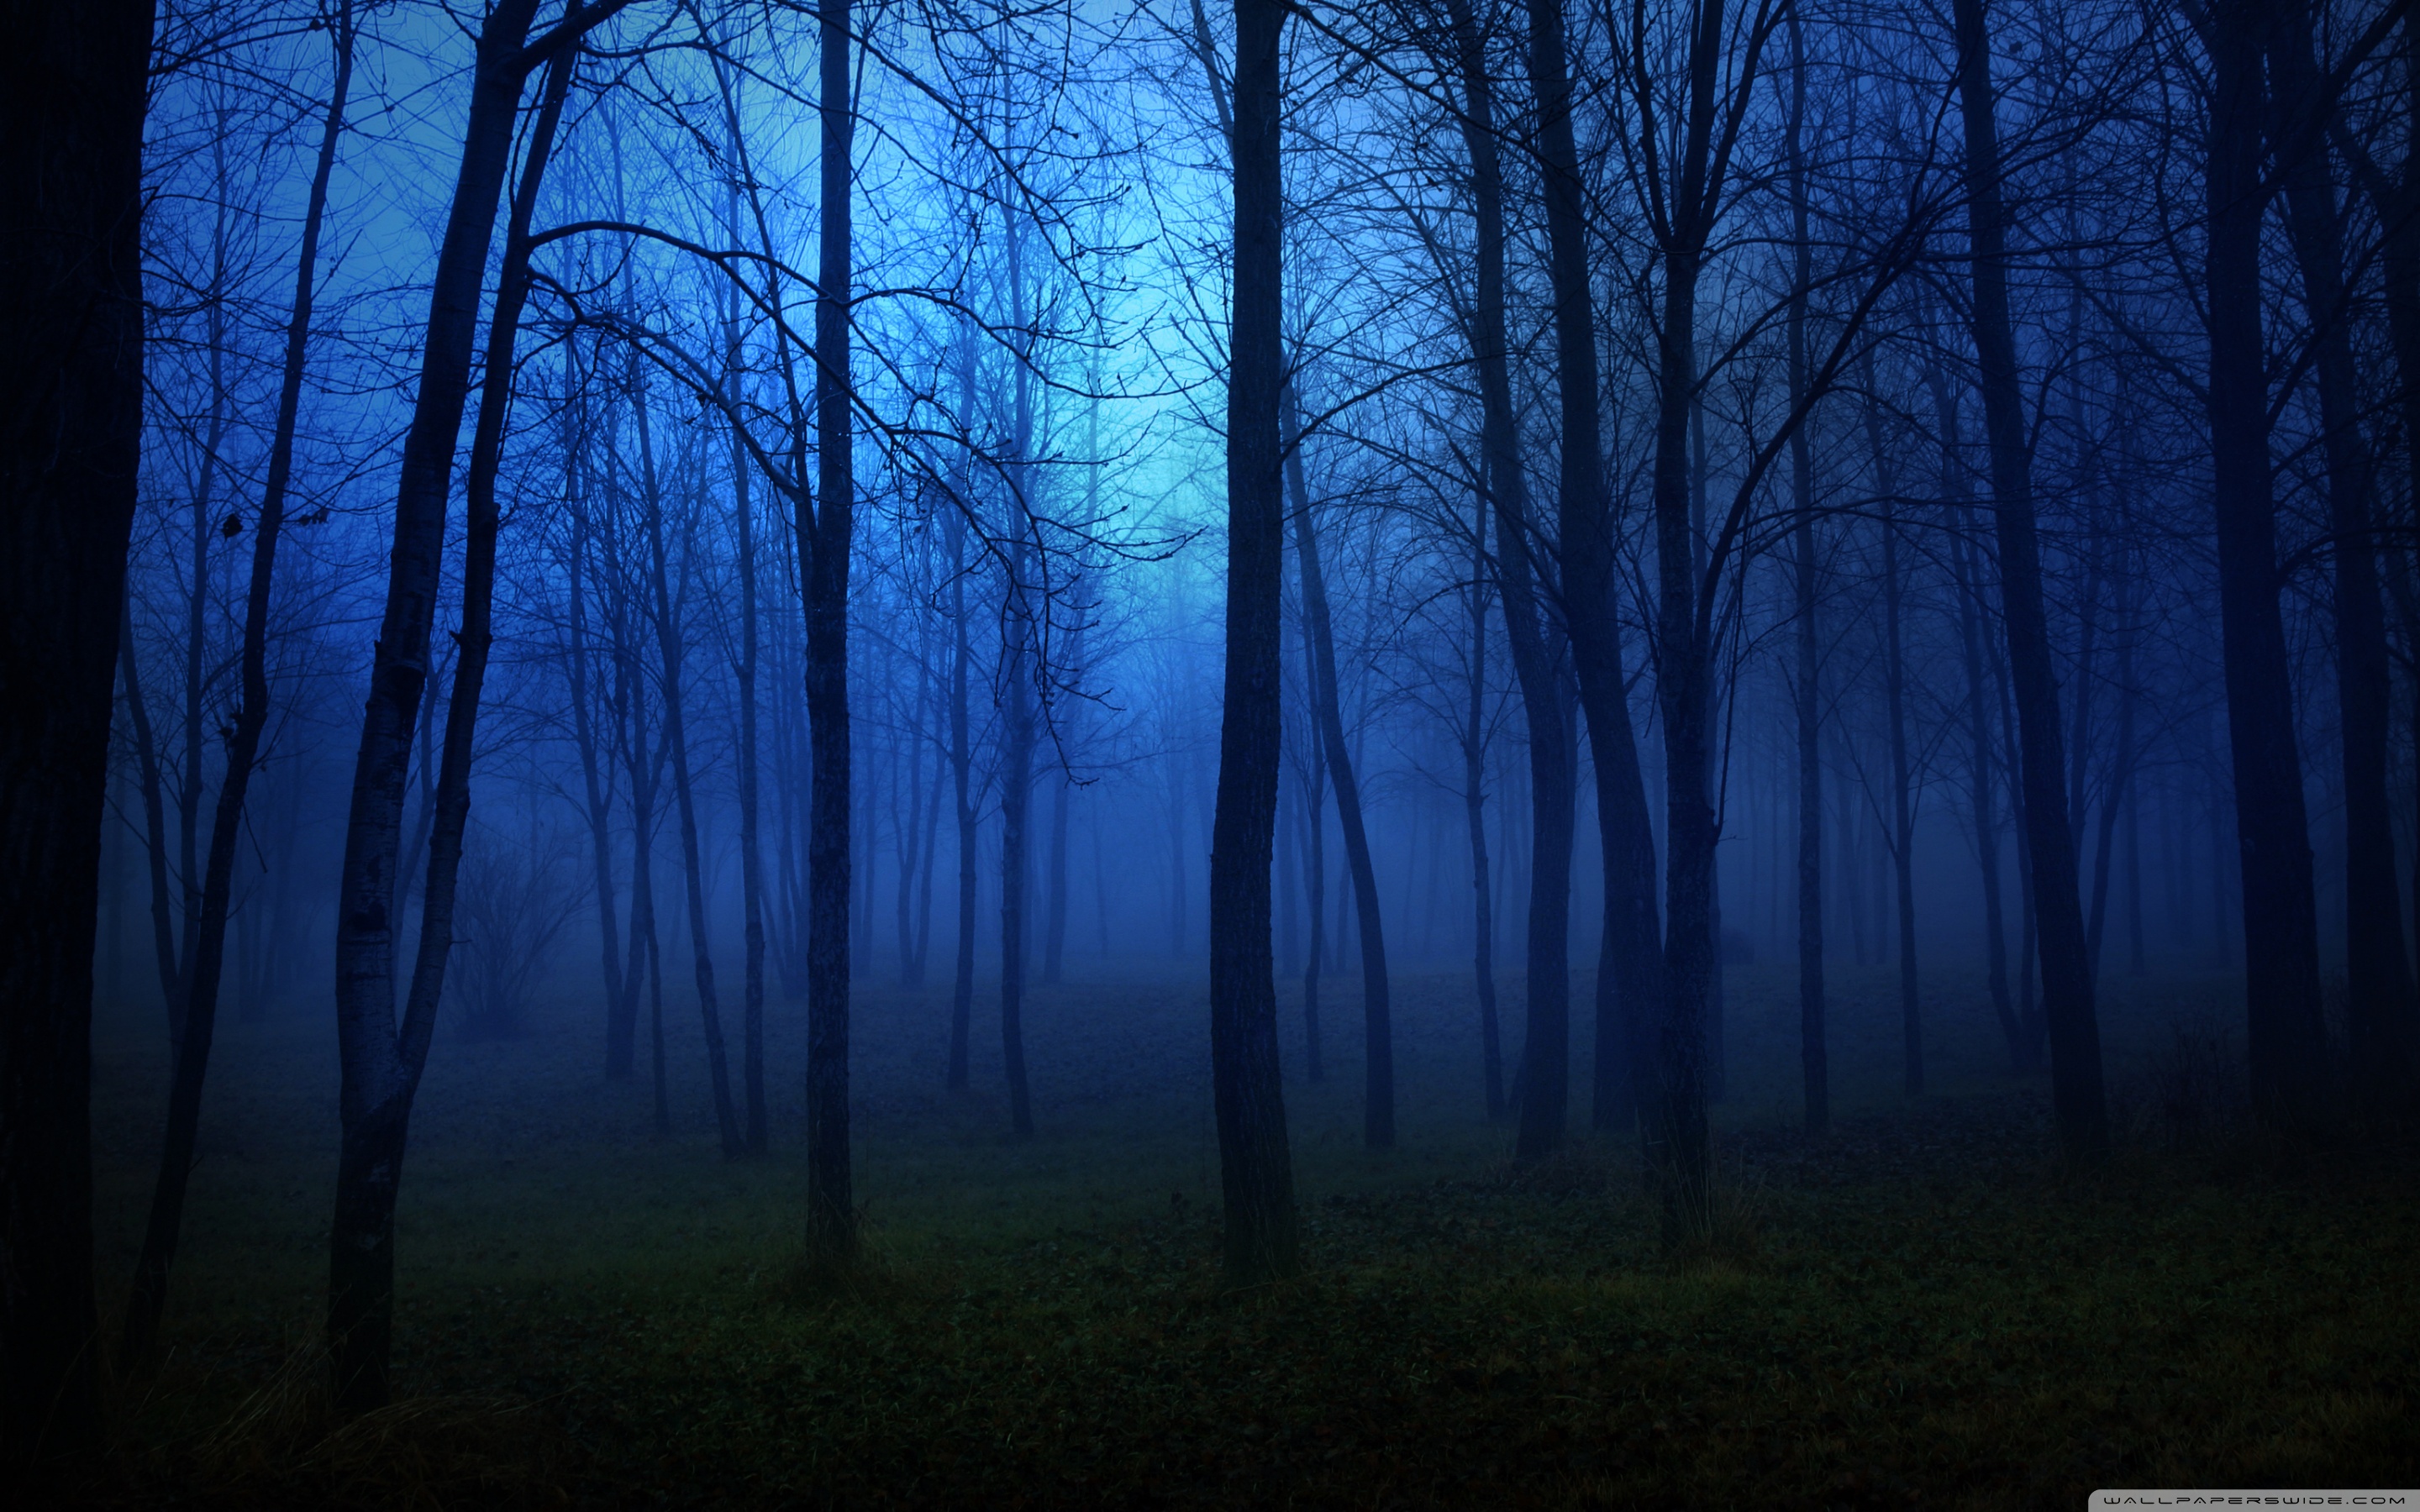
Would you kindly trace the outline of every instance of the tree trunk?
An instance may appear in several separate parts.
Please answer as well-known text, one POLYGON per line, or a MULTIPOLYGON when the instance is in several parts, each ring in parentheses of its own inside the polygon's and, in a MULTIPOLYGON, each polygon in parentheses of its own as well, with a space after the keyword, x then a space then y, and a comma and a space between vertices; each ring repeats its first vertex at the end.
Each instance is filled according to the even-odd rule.
MULTIPOLYGON (((1530 885, 1525 944, 1525 1040, 1521 1061, 1505 1102, 1521 1109, 1521 1139, 1535 1157, 1551 1152, 1561 1136, 1561 1108, 1533 1128, 1526 1088, 1532 1047, 1565 1044, 1568 1036, 1570 867, 1574 823, 1574 783, 1558 676, 1559 623, 1540 609, 1527 485, 1511 392, 1505 286, 1506 225, 1493 77, 1468 0, 1448 0, 1465 99, 1461 129, 1472 169, 1478 265, 1471 344, 1481 394, 1481 477, 1498 528, 1496 571, 1512 658, 1528 724, 1531 824, 1530 885)), ((1627 1046, 1601 1035, 1596 1056, 1599 1087, 1610 1071, 1619 1090, 1619 1069, 1606 1064, 1627 1046)), ((1597 1118, 1612 1119, 1628 1110, 1600 1101, 1597 1118)), ((1637 1003, 1624 1004, 1635 1025, 1637 1003)))
POLYGON ((807 647, 806 687, 813 760, 809 849, 808 1022, 808 1252, 815 1264, 845 1265, 855 1260, 857 1233, 850 1155, 849 1088, 850 964, 848 926, 851 758, 847 689, 847 610, 854 506, 850 357, 852 114, 849 0, 820 0, 820 255, 815 314, 815 389, 819 506, 811 508, 802 492, 796 525, 802 550, 807 647))
POLYGON ((1294 1273, 1298 1267, 1295 1216, 1276 1033, 1269 878, 1279 770, 1283 525, 1280 393, 1283 382, 1281 249, 1280 41, 1286 12, 1280 0, 1237 0, 1233 147, 1234 227, 1227 436, 1228 534, 1224 691, 1211 866, 1210 989, 1214 1093, 1221 1163, 1225 1272, 1231 1286, 1249 1286, 1294 1273))
POLYGON ((175 910, 168 881, 168 843, 164 814, 163 786, 155 734, 142 684, 129 601, 121 605, 117 656, 131 726, 130 735, 137 759, 137 781, 144 810, 147 867, 154 959, 172 1057, 181 1038, 178 953, 176 938, 175 910))
MULTIPOLYGON (((1926 1087, 1915 927, 1915 888, 1913 872, 1913 782, 1906 727, 1906 673, 1902 634, 1903 587, 1898 549, 1898 527, 1895 507, 1885 502, 1882 523, 1884 533, 1886 663, 1885 687, 1891 748, 1893 801, 1892 859, 1896 885, 1897 928, 1903 1058, 1903 1090, 1909 1097, 1921 1096, 1926 1087)), ((1886 501, 1895 492, 1895 485, 1885 478, 1881 488, 1886 501)), ((1877 431, 1877 458, 1882 457, 1877 431)))
MULTIPOLYGON (((1795 660, 1793 695, 1796 733, 1798 824, 1796 882, 1801 1057, 1805 1123, 1810 1135, 1828 1131, 1830 1114, 1823 911, 1823 799, 1820 702, 1821 644, 1816 619, 1819 590, 1814 537, 1814 485, 1811 442, 1803 425, 1791 440, 1795 660)), ((1811 266, 1803 138, 1806 78, 1803 25, 1794 8, 1788 23, 1791 52, 1791 102, 1788 131, 1794 271, 1787 325, 1791 394, 1793 406, 1802 401, 1807 383, 1806 317, 1811 266)))
MULTIPOLYGON (((743 1092, 745 1103, 744 1148, 749 1154, 761 1155, 768 1149, 764 1030, 766 934, 763 915, 764 872, 760 841, 760 764, 756 682, 759 639, 754 527, 751 495, 751 460, 735 436, 732 455, 735 527, 741 609, 740 643, 737 668, 739 749, 737 753, 743 915, 743 1092)), ((726 332, 727 367, 736 374, 740 368, 741 354, 736 301, 726 332)), ((730 221, 737 226, 737 202, 730 205, 730 221)))
POLYGON ((256 529, 240 653, 240 699, 229 738, 226 768, 217 796, 185 982, 181 1041, 176 1057, 163 1152, 120 1340, 119 1369, 131 1373, 147 1368, 153 1357, 195 1150, 201 1098, 215 1026, 235 861, 249 788, 270 714, 266 644, 276 549, 284 519, 311 319, 317 253, 331 174, 343 129, 355 28, 349 0, 343 0, 332 22, 335 54, 333 89, 306 206, 270 456, 256 529))
POLYGON ((6 12, 7 61, 0 64, 0 201, 13 208, 0 259, 0 347, 8 353, 0 449, 0 696, 10 713, 0 725, 0 1449, 21 1466, 87 1445, 97 1429, 89 1096, 92 978, 113 677, 118 656, 126 562, 135 504, 142 413, 142 138, 153 6, 146 0, 80 6, 12 4, 6 12))
POLYGON ((2000 159, 1982 0, 1953 0, 1967 165, 1973 289, 1972 328, 1978 359, 1993 489, 2005 621, 2020 743, 2025 849, 2040 934, 2039 947, 2057 1123, 2063 1152, 2073 1165, 2095 1165, 2106 1157, 2109 1143, 2094 987, 2088 968, 2074 854, 2060 771, 2061 744, 2055 683, 2043 598, 2024 396, 2009 306, 2000 159))
MULTIPOLYGON (((2412 979, 2405 957, 2388 778, 2391 721, 2390 665, 2371 513, 2375 465, 2361 424, 2363 408, 2343 268, 2343 225, 2325 154, 2317 140, 2284 170, 2288 220, 2313 333, 2333 542, 2335 666, 2346 832, 2348 1027, 2357 1102, 2366 1117, 2386 1117, 2400 1107, 2410 1088, 2412 979)), ((2279 100, 2279 135, 2291 130, 2293 112, 2333 114, 2334 101, 2321 99, 2307 0, 2291 0, 2277 7, 2269 44, 2279 100)))
MULTIPOLYGON (((1325 832, 1326 771, 1320 737, 1313 733, 1305 761, 1304 804, 1306 814, 1305 872, 1308 921, 1308 952, 1303 973, 1307 1077, 1313 1086, 1324 1082, 1325 1074, 1320 1013, 1320 983, 1326 950, 1325 832)), ((1307 621, 1301 629, 1306 690, 1317 685, 1307 621)))
MULTIPOLYGON (((1614 597, 1613 530, 1605 474, 1584 192, 1575 144, 1562 0, 1528 0, 1531 81, 1539 102, 1537 136, 1549 249, 1560 427, 1558 522, 1562 608, 1593 759, 1604 869, 1606 916, 1595 1004, 1597 1046, 1592 1123, 1613 1129, 1636 1100, 1606 1048, 1632 1049, 1638 1026, 1661 1021, 1667 1002, 1655 900, 1654 847, 1632 722, 1614 597)), ((1516 1159, 1538 1159, 1561 1144, 1565 1112, 1568 1022, 1538 1023, 1533 1016, 1516 1159)), ((1691 392, 1673 395, 1684 419, 1691 392)), ((1682 456, 1682 503, 1686 504, 1686 457, 1682 456)), ((1702 1011, 1689 1032, 1703 1035, 1702 1011)), ((1711 870, 1703 879, 1711 899, 1711 870)))
POLYGON ((1486 1116, 1491 1123, 1501 1121, 1506 1112, 1498 1012, 1494 972, 1494 932, 1489 856, 1485 826, 1485 761, 1487 739, 1484 706, 1486 687, 1486 532, 1489 505, 1482 487, 1474 511, 1470 594, 1471 619, 1469 694, 1464 729, 1464 801, 1472 865, 1474 974, 1479 1001, 1486 1116))
POLYGON ((641 451, 642 479, 663 694, 664 737, 670 748, 693 963, 693 980, 698 997, 722 1155, 728 1161, 745 1153, 746 1144, 731 1092, 704 901, 703 863, 685 726, 682 631, 670 591, 658 475, 653 456, 647 396, 638 381, 637 356, 632 356, 631 398, 641 451))
POLYGON ((571 68, 558 56, 516 200, 489 347, 468 492, 462 620, 437 793, 417 952, 400 1026, 395 1016, 396 859, 409 745, 425 692, 443 545, 445 506, 468 383, 484 266, 511 149, 526 65, 521 55, 535 0, 508 0, 490 11, 480 34, 460 170, 432 290, 421 383, 402 456, 389 582, 357 759, 337 903, 337 996, 343 1134, 331 1243, 329 1337, 338 1410, 355 1413, 385 1404, 393 1309, 394 1215, 411 1109, 433 1029, 453 930, 454 889, 469 801, 469 766, 490 632, 496 528, 494 476, 512 371, 513 332, 527 288, 528 220, 571 68))
MULTIPOLYGON (((606 786, 589 681, 586 594, 590 489, 585 486, 584 408, 574 397, 578 382, 573 367, 574 345, 566 341, 566 451, 571 537, 566 565, 568 607, 567 668, 575 745, 581 761, 584 811, 590 831, 606 1000, 606 1076, 613 1081, 629 1077, 633 1065, 632 1000, 626 987, 619 926, 615 913, 611 852, 611 795, 606 786)), ((628 694, 617 656, 615 693, 611 702, 617 739, 626 733, 628 694)))
POLYGON ((1289 383, 1281 399, 1286 478, 1293 496, 1296 547, 1303 595, 1303 618, 1312 655, 1311 708, 1337 797, 1338 811, 1353 884, 1365 1002, 1365 1144, 1372 1149, 1391 1148, 1394 1142, 1394 1073, 1389 985, 1374 873, 1352 753, 1346 748, 1330 616, 1316 532, 1302 466, 1302 436, 1295 396, 1289 383))
MULTIPOLYGON (((954 642, 950 689, 950 755, 954 787, 958 886, 954 992, 946 1083, 949 1090, 963 1091, 970 1088, 970 1037, 974 979, 977 889, 977 813, 972 795, 969 695, 970 648, 965 594, 964 520, 954 508, 945 522, 951 563, 951 593, 954 642)), ((970 364, 962 388, 971 389, 970 364)))
POLYGON ((2210 223, 2205 275, 2210 346, 2207 399, 2211 437, 2224 667, 2242 882, 2249 1068, 2255 1115, 2273 1128, 2314 1131, 2327 1117, 2314 881, 2287 644, 2280 603, 2261 301, 2260 235, 2265 204, 2263 45, 2269 7, 2261 0, 2219 0, 2210 8, 2211 96, 2206 190, 2210 223))
POLYGON ((1037 651, 1034 607, 1028 597, 1028 544, 1032 531, 1029 460, 1032 428, 1031 366, 1033 333, 1025 305, 1021 224, 1012 216, 1006 231, 1012 323, 1021 343, 1012 376, 1010 495, 1004 511, 1009 538, 1003 590, 1001 693, 1005 701, 1002 760, 1001 943, 1001 1035, 1014 1139, 1031 1139, 1033 1130, 1022 1031, 1027 942, 1028 826, 1036 741, 1032 687, 1037 671, 1030 660, 1037 651))
POLYGON ((1047 864, 1047 888, 1043 980, 1046 985, 1056 985, 1062 980, 1068 906, 1067 849, 1071 782, 1063 767, 1054 772, 1049 843, 1047 864))

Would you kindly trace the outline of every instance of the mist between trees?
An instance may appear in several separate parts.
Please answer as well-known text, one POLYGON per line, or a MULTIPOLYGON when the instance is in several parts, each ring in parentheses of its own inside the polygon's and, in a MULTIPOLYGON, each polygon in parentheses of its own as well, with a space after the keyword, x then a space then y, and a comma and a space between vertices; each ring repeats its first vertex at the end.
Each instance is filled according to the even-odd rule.
POLYGON ((385 1402, 410 1114, 425 1063, 581 1019, 660 1134, 710 1121, 726 1161, 804 1146, 799 1244, 830 1273, 860 1263, 849 1074, 853 989, 947 987, 946 1088, 997 1065, 1012 1139, 1048 1133, 1026 1070, 1025 998, 1066 980, 1206 980, 1226 1274, 1248 1286, 1301 1267, 1284 1088, 1351 1080, 1370 1148, 1398 1144, 1390 980, 1450 971, 1467 990, 1468 1095, 1532 1163, 1589 1133, 1634 1150, 1676 1246, 1715 1224, 1707 1111, 1727 1094, 1726 969, 1795 967, 1799 1118, 1830 1120, 1839 965, 1891 967, 1903 1093, 1925 1094, 1944 1020, 1989 1018, 2011 1072, 2048 1072, 2060 1162, 2086 1169, 2110 1152, 2099 995, 2114 978, 2226 973, 2242 1009, 2228 1075, 2268 1129, 2324 1142, 2409 1115, 2420 882, 2412 436, 2420 431, 2420 193, 2409 8, 2321 0, 1702 0, 1695 7, 1385 0, 1375 6, 582 3, 247 5, 12 7, 6 172, 26 219, 6 251, 8 567, 0 1333, 14 1453, 88 1440, 101 1363, 139 1373, 156 1354, 218 1021, 334 1018, 343 1079, 326 1331, 340 1404, 385 1402), (104 1339, 92 1264, 87 1085, 95 998, 104 1034, 164 1037, 175 1063, 161 1170, 122 1329, 104 1339), (681 1106, 666 1048, 706 1057, 709 1103, 681 1106), (804 1063, 768 1059, 767 1020, 804 1016, 804 1063))

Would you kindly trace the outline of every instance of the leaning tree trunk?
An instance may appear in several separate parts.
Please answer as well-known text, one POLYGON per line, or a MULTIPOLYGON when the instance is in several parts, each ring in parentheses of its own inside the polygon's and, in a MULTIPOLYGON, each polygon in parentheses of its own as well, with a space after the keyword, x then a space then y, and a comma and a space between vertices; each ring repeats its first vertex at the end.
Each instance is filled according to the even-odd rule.
POLYGON ((0 1447, 20 1464, 86 1444, 97 1428, 89 1097, 91 997, 109 725, 137 476, 142 412, 141 150, 153 6, 148 0, 87 5, 10 4, 0 23, 9 43, 0 66, 0 202, 11 206, 9 232, 0 245, 0 346, 8 355, 0 410, 0 697, 9 713, 0 723, 0 1447))
POLYGON ((444 508, 468 379, 481 278, 527 69, 522 49, 535 0, 515 0, 492 10, 481 33, 461 168, 432 294, 420 393, 405 445, 389 585, 357 762, 339 890, 337 974, 342 1135, 332 1242, 328 1333, 339 1411, 362 1412, 385 1404, 393 1312, 394 1216, 411 1111, 433 1028, 452 938, 456 882, 469 805, 473 744, 490 635, 498 517, 495 481, 511 382, 515 328, 528 289, 529 220, 574 65, 580 27, 570 21, 558 35, 542 106, 512 208, 467 484, 462 617, 437 793, 417 951, 400 1026, 395 1021, 396 886, 406 757, 424 689, 443 542, 444 508))
POLYGON ((2020 744, 2023 822, 2036 915, 2055 1111, 2062 1148, 2070 1162, 2089 1165, 2106 1157, 2109 1140, 2094 989, 2088 964, 2074 849, 2060 774, 2062 743, 2053 656, 2044 608, 2040 548, 2030 479, 2030 445, 2007 287, 2006 222, 1983 0, 1953 0, 1967 167, 1973 288, 1972 329, 1978 355, 1993 482, 2009 663, 2020 744))
POLYGON ((343 0, 333 21, 335 72, 303 221, 295 294, 288 321, 280 392, 255 539, 240 652, 240 699, 229 737, 227 764, 217 796, 191 949, 162 1158, 120 1341, 119 1368, 130 1373, 147 1366, 153 1356, 194 1154, 202 1093, 215 1026, 236 854, 242 828, 245 802, 270 713, 266 643, 276 549, 284 520, 312 312, 318 245, 332 171, 342 131, 352 62, 354 28, 350 0, 343 0))
POLYGON ((2262 316, 2261 229, 2265 206, 2263 50, 2267 0, 2220 0, 2210 8, 2211 85, 2206 187, 2210 224, 2204 289, 2209 327, 2208 414, 2211 436, 2223 656, 2242 884, 2249 1072, 2255 1113, 2266 1125, 2308 1132, 2325 1119, 2324 1042, 2313 871, 2278 574, 2262 316))
POLYGON ((849 0, 822 0, 819 8, 821 239, 815 313, 815 388, 819 501, 812 507, 801 492, 797 508, 807 638, 806 687, 812 757, 809 873, 807 1135, 808 1255, 818 1265, 846 1265, 856 1258, 857 1232, 850 1157, 849 1088, 850 965, 849 942, 851 760, 847 673, 847 607, 853 532, 853 384, 850 375, 852 113, 849 0))
POLYGON ((1281 255, 1280 41, 1286 12, 1282 0, 1237 0, 1233 133, 1233 235, 1227 461, 1228 519, 1224 694, 1211 863, 1210 991, 1214 1095, 1221 1164, 1225 1273, 1232 1285, 1247 1286, 1291 1274, 1298 1268, 1295 1212, 1279 1062, 1270 922, 1270 870, 1280 761, 1283 515, 1279 396, 1283 380, 1281 255))
POLYGON ((1365 1011, 1365 1144, 1372 1149, 1390 1148, 1394 1141, 1394 1076, 1389 986, 1374 874, 1356 771, 1343 729, 1331 620, 1318 543, 1301 461, 1302 437, 1295 397, 1289 384, 1281 400, 1286 477, 1293 498, 1304 622, 1312 655, 1311 707, 1327 770, 1335 785, 1339 816, 1354 887, 1357 940, 1362 965, 1365 1011))

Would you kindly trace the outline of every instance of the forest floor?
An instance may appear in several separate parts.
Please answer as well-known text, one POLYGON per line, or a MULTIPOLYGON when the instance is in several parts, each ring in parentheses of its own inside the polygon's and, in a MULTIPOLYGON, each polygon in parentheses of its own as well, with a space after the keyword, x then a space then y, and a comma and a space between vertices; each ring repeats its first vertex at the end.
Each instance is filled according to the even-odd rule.
MULTIPOLYGON (((1330 981, 1327 1079, 1306 1082, 1298 995, 1287 995, 1286 1068, 1307 1273, 1242 1295, 1219 1288, 1205 1015, 1198 985, 1106 978, 1037 992, 1027 1011, 1038 1136, 1006 1141, 993 997, 978 995, 975 1093, 939 1090, 947 990, 860 994, 855 1092, 858 1178, 873 1263, 845 1290, 800 1280, 799 1013, 770 1007, 774 1155, 736 1165, 718 1158, 693 1005, 667 1018, 675 1136, 652 1139, 648 1078, 606 1082, 593 1016, 567 994, 512 1041, 438 1043, 415 1117, 400 1222, 396 1406, 348 1424, 324 1415, 310 1337, 322 1293, 335 1133, 334 1044, 322 1014, 231 1026, 222 1034, 161 1371, 116 1392, 110 1464, 79 1493, 96 1504, 202 1506, 2073 1507, 2095 1487, 2420 1484, 2420 1151, 2285 1151, 2247 1137, 2226 1094, 2228 989, 2212 979, 2162 978, 2113 987, 2107 1016, 2121 1157, 2087 1180, 2055 1174, 2044 1083, 2008 1075, 1978 983, 1946 977, 1927 999, 1934 1093, 1902 1099, 1890 975, 1843 970, 1834 995, 1837 1131, 1818 1144, 1794 1132, 1795 995, 1781 969, 1731 973, 1730 1095, 1722 1108, 1723 1237, 1703 1254, 1665 1255, 1629 1149, 1584 1139, 1543 1167, 1513 1169, 1508 1130, 1482 1118, 1467 978, 1439 973, 1397 983, 1401 1148, 1360 1149, 1358 995, 1330 981)), ((104 1306, 123 1296, 156 1153, 165 1068, 153 1006, 105 1014, 95 1083, 104 1306)))

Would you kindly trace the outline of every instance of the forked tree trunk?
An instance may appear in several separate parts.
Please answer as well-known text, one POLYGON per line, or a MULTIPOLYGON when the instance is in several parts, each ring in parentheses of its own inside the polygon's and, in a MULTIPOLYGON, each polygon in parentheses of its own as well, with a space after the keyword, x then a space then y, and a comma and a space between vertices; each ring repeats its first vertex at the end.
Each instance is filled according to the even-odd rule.
POLYGON ((521 87, 534 60, 523 53, 535 0, 509 0, 490 11, 479 38, 462 163, 434 283, 419 393, 403 451, 390 578, 357 761, 338 900, 337 994, 342 1136, 332 1240, 328 1332, 338 1410, 354 1413, 385 1404, 392 1325, 395 1211, 412 1104, 444 982, 481 687, 489 646, 498 520, 494 483, 512 375, 514 332, 528 286, 528 222, 585 23, 577 12, 555 34, 545 105, 532 135, 506 242, 468 480, 461 626, 439 778, 417 950, 400 1025, 395 1016, 396 860, 408 751, 426 686, 443 543, 445 504, 468 383, 486 255, 509 160, 521 87))

